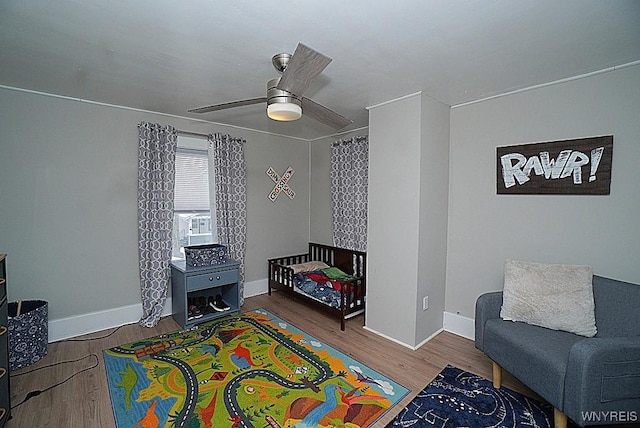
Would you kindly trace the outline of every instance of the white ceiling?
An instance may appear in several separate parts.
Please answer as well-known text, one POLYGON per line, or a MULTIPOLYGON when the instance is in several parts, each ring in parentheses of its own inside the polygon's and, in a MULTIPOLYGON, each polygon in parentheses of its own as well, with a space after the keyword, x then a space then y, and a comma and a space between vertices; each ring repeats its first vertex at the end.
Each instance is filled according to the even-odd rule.
POLYGON ((273 54, 293 51, 299 41, 334 59, 304 95, 355 121, 346 130, 368 126, 366 107, 421 91, 451 106, 523 88, 577 76, 640 60, 640 0, 307 0, 290 1, 280 0, 109 0, 1 0, 0 5, 0 85, 188 117, 308 139, 334 134, 334 130, 305 117, 296 122, 280 123, 267 119, 264 103, 200 115, 186 112, 190 108, 265 95, 267 80, 278 76, 271 64, 273 54))

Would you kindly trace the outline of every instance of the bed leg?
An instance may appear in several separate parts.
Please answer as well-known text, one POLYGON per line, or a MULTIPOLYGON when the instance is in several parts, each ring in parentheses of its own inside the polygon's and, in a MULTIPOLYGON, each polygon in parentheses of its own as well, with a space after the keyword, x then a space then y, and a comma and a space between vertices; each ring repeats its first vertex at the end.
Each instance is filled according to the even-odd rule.
POLYGON ((345 326, 346 324, 344 316, 341 319, 341 331, 345 331, 345 326))

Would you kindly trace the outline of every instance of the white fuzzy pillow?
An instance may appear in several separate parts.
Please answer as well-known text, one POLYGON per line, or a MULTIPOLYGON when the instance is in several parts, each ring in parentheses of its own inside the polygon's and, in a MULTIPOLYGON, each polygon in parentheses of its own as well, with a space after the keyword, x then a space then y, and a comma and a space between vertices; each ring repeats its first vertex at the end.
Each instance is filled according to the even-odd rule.
POLYGON ((544 264, 507 260, 504 269, 504 279, 503 302, 500 315, 503 320, 519 321, 556 330, 561 330, 588 337, 593 337, 597 332, 595 322, 594 303, 592 281, 592 270, 591 266, 573 265, 544 264))

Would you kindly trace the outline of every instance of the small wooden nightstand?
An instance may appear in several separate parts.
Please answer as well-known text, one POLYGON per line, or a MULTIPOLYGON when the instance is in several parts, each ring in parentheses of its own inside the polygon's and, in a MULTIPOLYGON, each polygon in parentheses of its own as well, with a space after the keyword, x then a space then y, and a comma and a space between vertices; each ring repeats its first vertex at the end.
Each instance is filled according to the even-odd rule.
POLYGON ((171 262, 172 282, 172 314, 174 319, 184 328, 223 316, 239 313, 239 261, 229 260, 222 264, 200 267, 189 267, 183 260, 171 262), (217 311, 208 304, 211 299, 215 299, 218 294, 229 307, 227 311, 217 311), (197 317, 190 316, 189 309, 190 304, 197 306, 201 316, 197 317))

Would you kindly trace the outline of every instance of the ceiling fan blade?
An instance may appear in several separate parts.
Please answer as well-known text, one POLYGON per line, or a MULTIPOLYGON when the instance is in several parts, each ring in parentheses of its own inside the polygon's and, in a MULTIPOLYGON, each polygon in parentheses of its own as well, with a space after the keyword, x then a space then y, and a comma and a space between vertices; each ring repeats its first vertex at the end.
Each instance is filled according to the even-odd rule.
POLYGON ((300 97, 305 90, 309 87, 312 82, 327 66, 333 60, 325 56, 303 44, 299 43, 284 71, 277 86, 278 89, 286 91, 300 97))
POLYGON ((352 120, 348 119, 337 113, 307 98, 302 97, 302 103, 303 115, 314 119, 337 130, 345 127, 353 122, 352 120))
POLYGON ((267 97, 261 97, 259 98, 255 98, 236 101, 224 103, 203 107, 188 110, 188 112, 197 113, 204 113, 243 106, 261 103, 267 101, 267 97))

